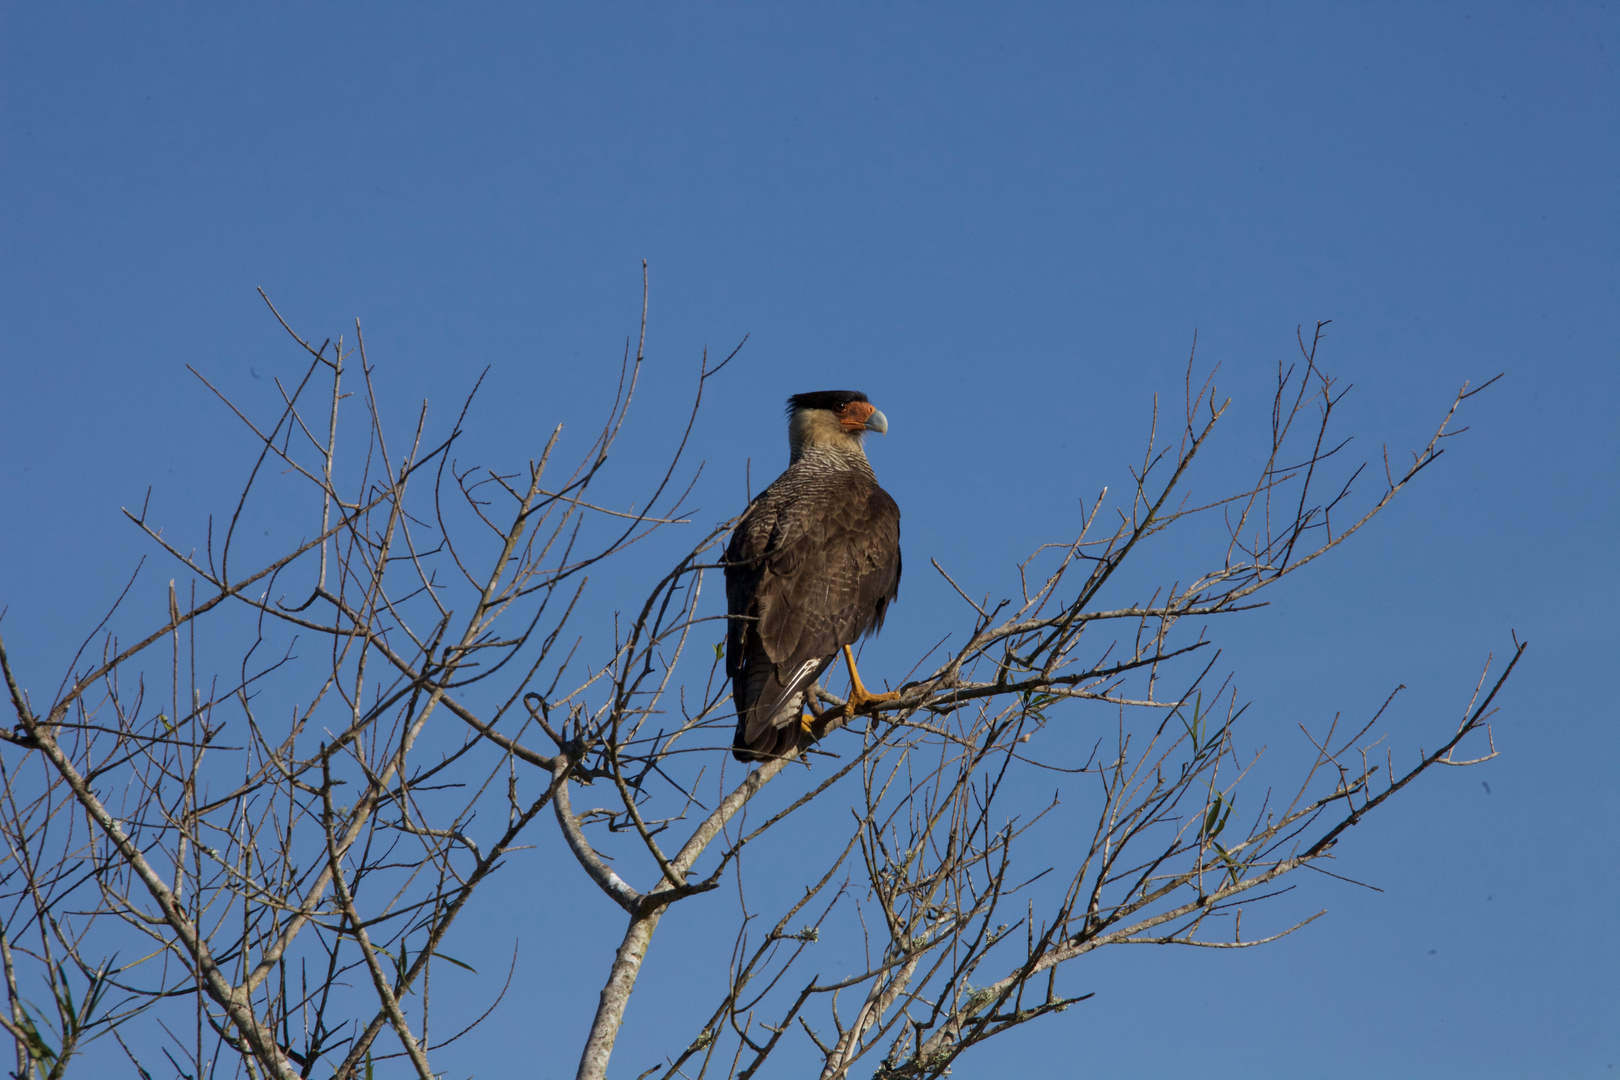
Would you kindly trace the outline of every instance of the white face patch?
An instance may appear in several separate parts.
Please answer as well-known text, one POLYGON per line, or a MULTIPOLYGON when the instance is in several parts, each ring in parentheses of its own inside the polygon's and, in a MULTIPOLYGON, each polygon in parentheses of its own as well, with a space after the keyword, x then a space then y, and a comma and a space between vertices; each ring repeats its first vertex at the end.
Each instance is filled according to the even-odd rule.
POLYGON ((814 447, 823 446, 836 448, 841 451, 864 455, 861 445, 861 431, 848 431, 844 429, 836 413, 823 409, 798 409, 792 415, 789 425, 790 454, 795 458, 814 447))

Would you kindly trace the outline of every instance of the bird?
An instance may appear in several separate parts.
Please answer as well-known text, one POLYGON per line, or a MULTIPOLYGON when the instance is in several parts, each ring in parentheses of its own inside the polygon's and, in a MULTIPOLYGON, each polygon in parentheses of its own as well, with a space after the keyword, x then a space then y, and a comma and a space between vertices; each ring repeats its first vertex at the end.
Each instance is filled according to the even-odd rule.
POLYGON ((737 722, 732 755, 742 761, 767 760, 789 754, 808 738, 813 717, 802 714, 806 704, 819 716, 814 690, 816 682, 842 651, 852 676, 848 712, 897 698, 897 693, 871 694, 862 685, 850 645, 881 628, 889 605, 896 599, 902 570, 899 506, 877 481, 861 442, 867 432, 888 433, 888 420, 860 391, 835 390, 796 394, 787 401, 790 462, 786 470, 748 505, 731 534, 724 563, 728 609, 726 672, 731 677, 737 722))

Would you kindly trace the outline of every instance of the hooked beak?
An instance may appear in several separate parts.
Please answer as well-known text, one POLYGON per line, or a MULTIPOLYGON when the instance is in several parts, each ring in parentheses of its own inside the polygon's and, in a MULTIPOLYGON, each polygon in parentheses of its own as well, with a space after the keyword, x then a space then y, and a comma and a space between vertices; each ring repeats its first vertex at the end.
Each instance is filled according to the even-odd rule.
POLYGON ((866 430, 882 434, 886 434, 888 430, 888 421, 882 412, 874 409, 872 413, 863 423, 866 430))

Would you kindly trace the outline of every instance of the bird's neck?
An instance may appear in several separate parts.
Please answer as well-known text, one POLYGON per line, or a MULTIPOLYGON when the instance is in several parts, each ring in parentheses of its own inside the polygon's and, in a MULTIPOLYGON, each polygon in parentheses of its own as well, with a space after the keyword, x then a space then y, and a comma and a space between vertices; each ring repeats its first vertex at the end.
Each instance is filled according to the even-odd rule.
POLYGON ((803 442, 794 444, 791 448, 790 467, 799 466, 816 469, 850 470, 872 475, 872 468, 858 440, 846 440, 841 443, 803 442))

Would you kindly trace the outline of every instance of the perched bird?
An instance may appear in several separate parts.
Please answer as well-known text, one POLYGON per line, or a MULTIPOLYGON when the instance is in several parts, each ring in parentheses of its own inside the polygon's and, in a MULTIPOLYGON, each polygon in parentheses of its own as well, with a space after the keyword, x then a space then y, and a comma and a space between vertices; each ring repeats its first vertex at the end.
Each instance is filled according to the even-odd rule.
POLYGON ((727 549, 725 571, 729 618, 726 657, 737 713, 733 755, 742 761, 789 754, 808 732, 812 718, 801 713, 806 701, 819 714, 811 689, 842 649, 852 675, 851 710, 896 694, 868 694, 861 683, 849 645, 881 627, 889 603, 896 598, 901 571, 898 505, 878 484, 861 444, 865 432, 886 433, 887 419, 858 391, 824 391, 794 395, 788 402, 790 463, 786 471, 750 503, 734 530, 727 549))

